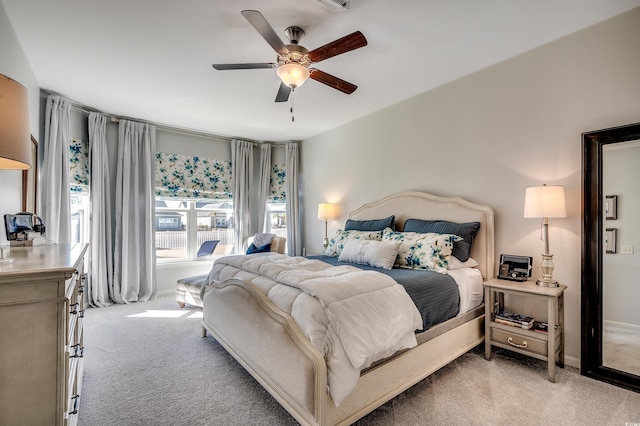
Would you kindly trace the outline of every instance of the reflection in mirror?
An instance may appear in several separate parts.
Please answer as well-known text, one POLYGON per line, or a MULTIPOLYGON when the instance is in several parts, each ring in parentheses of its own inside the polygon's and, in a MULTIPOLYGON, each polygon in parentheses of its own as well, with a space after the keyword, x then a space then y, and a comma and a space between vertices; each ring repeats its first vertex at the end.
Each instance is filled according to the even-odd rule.
POLYGON ((605 210, 613 208, 616 214, 604 211, 603 232, 612 228, 616 230, 616 241, 612 251, 606 249, 602 259, 602 315, 603 319, 602 340, 602 364, 607 367, 640 376, 640 310, 637 305, 640 300, 640 286, 637 278, 640 274, 640 263, 637 252, 640 239, 640 194, 637 187, 640 182, 640 140, 620 142, 603 146, 602 163, 602 189, 606 201, 613 200, 615 205, 605 204, 605 210))
POLYGON ((640 328, 640 312, 638 305, 640 290, 638 283, 640 248, 640 195, 637 190, 640 179, 640 123, 583 134, 582 169, 582 224, 581 365, 580 370, 583 375, 640 392, 640 374, 638 360, 640 356, 639 334, 640 328), (608 238, 610 247, 605 246, 608 238))

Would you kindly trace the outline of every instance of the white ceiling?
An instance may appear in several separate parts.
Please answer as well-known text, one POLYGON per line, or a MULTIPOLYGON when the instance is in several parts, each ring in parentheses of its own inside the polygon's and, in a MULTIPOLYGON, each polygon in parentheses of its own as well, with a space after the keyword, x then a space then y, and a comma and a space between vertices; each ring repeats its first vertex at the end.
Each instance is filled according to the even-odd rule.
POLYGON ((40 86, 74 101, 106 113, 225 136, 275 141, 304 139, 386 107, 626 11, 640 5, 640 0, 352 0, 350 11, 335 13, 324 8, 314 0, 1 0, 40 86), (317 63, 315 67, 359 86, 350 96, 310 79, 295 92, 295 122, 291 123, 290 104, 273 102, 280 82, 274 69, 215 71, 211 63, 276 62, 276 53, 240 14, 243 9, 259 10, 286 44, 285 27, 297 24, 307 32, 300 44, 311 50, 359 29, 369 41, 366 47, 317 63))

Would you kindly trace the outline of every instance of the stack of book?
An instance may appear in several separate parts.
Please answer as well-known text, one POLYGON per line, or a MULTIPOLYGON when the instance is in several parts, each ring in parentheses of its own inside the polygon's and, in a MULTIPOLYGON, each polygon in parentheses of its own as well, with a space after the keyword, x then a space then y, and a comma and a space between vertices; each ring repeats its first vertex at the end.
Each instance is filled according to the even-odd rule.
POLYGON ((494 318, 495 322, 502 324, 513 326, 525 329, 532 329, 534 322, 534 318, 510 312, 502 311, 496 313, 494 318))

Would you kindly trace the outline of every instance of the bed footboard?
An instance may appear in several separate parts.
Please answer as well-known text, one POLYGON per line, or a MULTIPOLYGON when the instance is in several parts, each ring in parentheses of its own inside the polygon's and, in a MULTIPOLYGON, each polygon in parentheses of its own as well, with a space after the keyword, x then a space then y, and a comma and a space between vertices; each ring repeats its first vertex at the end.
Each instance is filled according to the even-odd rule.
POLYGON ((289 315, 281 311, 267 298, 250 284, 233 279, 224 282, 207 285, 203 293, 203 338, 209 331, 223 347, 300 423, 313 425, 324 424, 324 406, 328 397, 326 392, 327 380, 326 366, 322 355, 314 348, 289 315))
POLYGON ((203 338, 208 332, 302 425, 348 425, 367 414, 482 342, 484 338, 484 315, 479 316, 389 360, 363 373, 355 389, 340 406, 336 407, 327 391, 327 370, 323 357, 311 344, 288 314, 281 311, 265 296, 250 284, 234 279, 206 286, 203 297, 203 338))

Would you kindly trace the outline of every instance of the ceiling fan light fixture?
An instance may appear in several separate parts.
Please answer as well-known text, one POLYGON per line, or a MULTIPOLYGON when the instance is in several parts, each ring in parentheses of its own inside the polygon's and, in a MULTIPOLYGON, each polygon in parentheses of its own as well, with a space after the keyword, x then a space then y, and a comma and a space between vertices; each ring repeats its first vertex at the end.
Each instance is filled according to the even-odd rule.
POLYGON ((300 87, 307 80, 310 75, 310 71, 305 67, 295 63, 288 63, 279 66, 276 71, 279 77, 285 85, 289 86, 293 89, 300 87))

